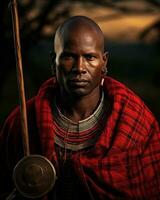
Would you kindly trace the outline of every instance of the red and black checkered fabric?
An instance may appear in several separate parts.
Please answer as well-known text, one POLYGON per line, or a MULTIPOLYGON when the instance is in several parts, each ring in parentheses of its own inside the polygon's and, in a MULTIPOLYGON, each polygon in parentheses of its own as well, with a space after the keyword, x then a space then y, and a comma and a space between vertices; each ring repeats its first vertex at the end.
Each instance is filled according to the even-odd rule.
MULTIPOLYGON (((111 111, 106 122, 105 127, 99 138, 93 147, 73 154, 72 161, 76 172, 82 182, 91 193, 95 200, 109 200, 107 199, 117 200, 121 199, 128 200, 156 200, 160 199, 160 133, 159 124, 140 98, 122 84, 109 77, 106 77, 103 86, 104 92, 110 103, 111 111)), ((54 135, 54 118, 52 112, 52 104, 55 91, 54 80, 50 79, 42 86, 37 96, 32 99, 27 103, 28 121, 31 153, 37 153, 46 156, 54 165, 58 174, 58 166, 57 157, 55 152, 54 135)), ((11 180, 12 170, 15 164, 23 155, 21 140, 20 136, 21 132, 20 127, 20 122, 19 109, 17 108, 9 117, 6 122, 0 136, 0 154, 1 158, 0 185, 0 191, 7 192, 12 188, 11 180)))

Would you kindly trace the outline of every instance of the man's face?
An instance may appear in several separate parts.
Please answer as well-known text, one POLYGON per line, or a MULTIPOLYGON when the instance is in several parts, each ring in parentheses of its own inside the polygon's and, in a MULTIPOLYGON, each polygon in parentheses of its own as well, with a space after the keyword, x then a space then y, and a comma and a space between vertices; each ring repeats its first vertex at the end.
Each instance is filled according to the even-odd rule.
POLYGON ((96 33, 92 31, 75 30, 71 32, 63 34, 55 49, 56 53, 56 76, 62 92, 63 91, 70 95, 78 96, 82 96, 90 94, 98 89, 99 89, 100 83, 103 75, 102 70, 106 63, 106 55, 102 51, 102 45, 98 38, 96 33))

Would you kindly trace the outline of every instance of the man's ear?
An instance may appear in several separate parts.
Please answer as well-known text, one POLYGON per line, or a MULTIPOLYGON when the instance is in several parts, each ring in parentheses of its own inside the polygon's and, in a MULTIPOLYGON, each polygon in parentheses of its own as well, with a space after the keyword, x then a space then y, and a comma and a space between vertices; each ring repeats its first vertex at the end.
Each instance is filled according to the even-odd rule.
POLYGON ((102 71, 105 76, 107 72, 108 56, 110 54, 107 52, 106 51, 103 55, 103 63, 104 61, 102 71))
POLYGON ((106 52, 103 54, 103 57, 104 65, 107 67, 108 60, 109 54, 110 53, 106 52))

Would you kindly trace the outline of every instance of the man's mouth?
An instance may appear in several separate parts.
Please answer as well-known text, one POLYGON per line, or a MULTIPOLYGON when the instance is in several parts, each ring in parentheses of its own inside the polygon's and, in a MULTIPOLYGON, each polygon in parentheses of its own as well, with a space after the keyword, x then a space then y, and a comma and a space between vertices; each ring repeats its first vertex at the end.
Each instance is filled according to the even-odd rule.
POLYGON ((83 87, 87 85, 88 83, 88 81, 84 79, 83 79, 74 78, 69 81, 70 83, 70 85, 79 87, 83 87))

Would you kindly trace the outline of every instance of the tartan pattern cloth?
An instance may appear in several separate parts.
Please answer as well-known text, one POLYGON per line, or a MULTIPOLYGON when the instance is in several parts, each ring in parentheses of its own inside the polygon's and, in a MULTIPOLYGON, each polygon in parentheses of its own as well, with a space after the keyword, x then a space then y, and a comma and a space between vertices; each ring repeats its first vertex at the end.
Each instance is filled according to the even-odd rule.
MULTIPOLYGON (((103 131, 93 147, 73 154, 72 161, 77 174, 93 198, 96 200, 156 200, 160 199, 160 133, 159 124, 140 98, 136 96, 133 92, 117 81, 109 77, 106 77, 103 86, 104 92, 111 104, 112 108, 107 120, 103 131)), ((28 120, 30 143, 31 153, 38 153, 47 157, 53 163, 58 174, 58 166, 57 157, 55 152, 54 135, 54 128, 53 124, 54 118, 52 114, 52 102, 55 92, 56 85, 54 79, 50 79, 42 86, 37 96, 30 100, 27 104, 28 120)), ((10 191, 12 187, 11 180, 11 173, 13 168, 16 163, 23 155, 21 140, 20 122, 19 109, 17 108, 7 119, 0 136, 0 153, 1 159, 0 170, 0 194, 10 191)), ((53 199, 48 197, 43 199, 53 199)))

